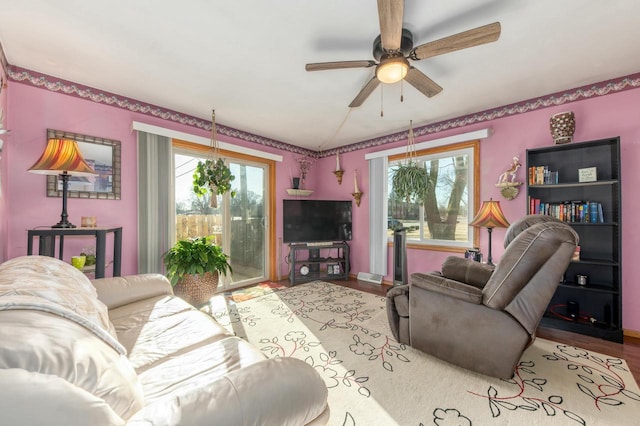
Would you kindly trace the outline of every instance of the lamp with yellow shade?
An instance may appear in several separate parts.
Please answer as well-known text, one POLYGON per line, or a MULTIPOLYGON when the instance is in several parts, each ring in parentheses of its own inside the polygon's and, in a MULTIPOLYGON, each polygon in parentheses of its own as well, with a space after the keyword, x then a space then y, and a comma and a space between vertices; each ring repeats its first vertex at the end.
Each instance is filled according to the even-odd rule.
POLYGON ((493 265, 492 260, 492 229, 496 227, 501 228, 508 228, 510 224, 507 219, 506 219, 498 201, 494 201, 491 199, 488 201, 483 201, 481 206, 478 212, 470 224, 472 226, 478 226, 487 228, 489 236, 487 265, 493 265))
POLYGON ((61 221, 51 227, 55 228, 73 228, 77 227, 68 221, 67 206, 68 183, 70 176, 88 176, 97 174, 92 167, 87 164, 82 155, 75 140, 65 139, 51 138, 48 142, 44 152, 34 165, 29 168, 28 171, 37 174, 52 175, 58 175, 62 182, 63 190, 62 201, 61 221))

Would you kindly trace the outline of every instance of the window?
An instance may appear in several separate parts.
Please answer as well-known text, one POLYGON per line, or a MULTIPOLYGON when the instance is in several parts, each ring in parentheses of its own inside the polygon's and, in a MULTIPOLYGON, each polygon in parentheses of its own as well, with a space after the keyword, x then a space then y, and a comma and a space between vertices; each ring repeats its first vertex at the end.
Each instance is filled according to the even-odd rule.
POLYGON ((406 228, 407 243, 416 246, 437 246, 445 250, 449 249, 473 247, 476 231, 468 225, 475 211, 477 190, 476 186, 478 170, 477 164, 479 141, 475 141, 418 151, 415 161, 427 171, 428 181, 426 199, 424 206, 417 201, 399 199, 393 190, 392 178, 394 170, 405 161, 405 155, 390 157, 387 170, 388 180, 388 205, 387 234, 390 239, 395 229, 406 228))
POLYGON ((232 198, 229 193, 217 196, 217 205, 212 208, 210 194, 197 198, 192 189, 192 180, 193 172, 198 161, 207 159, 210 154, 208 150, 199 149, 174 139, 174 156, 175 232, 176 240, 200 236, 213 236, 215 240, 230 257, 230 263, 233 269, 232 274, 221 279, 221 289, 226 290, 268 280, 269 256, 269 210, 271 203, 269 195, 269 174, 274 162, 245 155, 238 155, 225 151, 220 151, 235 178, 231 183, 232 189, 237 195, 232 198))

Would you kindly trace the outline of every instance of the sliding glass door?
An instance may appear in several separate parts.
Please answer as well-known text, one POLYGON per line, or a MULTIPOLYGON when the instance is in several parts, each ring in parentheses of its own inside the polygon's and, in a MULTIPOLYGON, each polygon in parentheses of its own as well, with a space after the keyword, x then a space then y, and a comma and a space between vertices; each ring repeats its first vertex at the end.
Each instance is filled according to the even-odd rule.
POLYGON ((229 193, 217 197, 217 207, 211 207, 210 194, 199 198, 192 192, 192 174, 199 160, 206 159, 207 153, 187 150, 180 148, 174 150, 175 188, 175 240, 203 236, 214 236, 216 241, 230 257, 233 273, 229 276, 221 278, 219 290, 235 288, 267 280, 268 235, 266 211, 268 213, 268 164, 243 158, 226 158, 225 160, 235 178, 232 184, 232 190, 237 194, 232 198, 229 193))

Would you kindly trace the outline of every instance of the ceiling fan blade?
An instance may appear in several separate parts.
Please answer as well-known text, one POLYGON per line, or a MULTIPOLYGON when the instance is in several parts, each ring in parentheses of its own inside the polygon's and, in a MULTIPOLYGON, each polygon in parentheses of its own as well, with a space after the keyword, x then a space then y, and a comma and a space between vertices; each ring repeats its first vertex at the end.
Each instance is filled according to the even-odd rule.
POLYGON ((441 86, 440 86, 419 70, 411 66, 404 80, 413 86, 418 90, 429 98, 435 96, 443 90, 441 86))
POLYGON ((365 68, 370 67, 376 65, 376 62, 371 60, 360 60, 358 61, 340 61, 334 62, 314 63, 306 64, 305 68, 307 72, 308 71, 312 71, 331 70, 336 69, 359 68, 365 68))
POLYGON ((381 83, 375 76, 370 80, 369 80, 363 88, 354 99, 349 106, 351 108, 358 107, 362 105, 362 104, 367 98, 377 87, 381 83))
POLYGON ((402 32, 404 7, 404 0, 378 0, 378 10, 380 27, 381 41, 382 47, 386 50, 396 50, 400 49, 402 32))
POLYGON ((466 31, 434 41, 423 44, 414 48, 410 55, 413 60, 420 60, 463 49, 488 43, 497 41, 501 32, 501 26, 499 22, 490 24, 466 31))

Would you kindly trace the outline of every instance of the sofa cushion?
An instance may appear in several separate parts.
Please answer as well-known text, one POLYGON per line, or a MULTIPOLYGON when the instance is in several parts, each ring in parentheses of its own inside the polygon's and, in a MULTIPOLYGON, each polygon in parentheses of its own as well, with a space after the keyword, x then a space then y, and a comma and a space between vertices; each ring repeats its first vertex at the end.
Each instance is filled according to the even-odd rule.
POLYGON ((138 373, 146 370, 156 364, 162 363, 196 347, 216 341, 229 336, 228 332, 208 315, 203 314, 181 299, 173 296, 157 296, 112 309, 109 314, 114 325, 120 341, 128 351, 128 358, 138 373))
POLYGON ((267 359, 264 355, 249 343, 237 337, 229 336, 215 342, 205 342, 198 346, 168 356, 141 372, 139 370, 139 376, 145 398, 145 404, 150 404, 156 400, 177 394, 183 394, 205 386, 214 387, 213 383, 224 378, 225 375, 267 359))
POLYGON ((121 341, 127 349, 130 361, 138 373, 143 389, 146 405, 177 393, 182 394, 202 387, 221 379, 227 374, 267 359, 262 353, 246 341, 233 336, 209 316, 197 310, 183 300, 173 296, 158 296, 129 304, 110 310, 110 317, 121 341))
MULTIPOLYGON (((0 369, 16 369, 32 373, 34 380, 44 377, 56 377, 68 383, 67 387, 80 389, 107 403, 116 414, 125 420, 143 407, 143 394, 136 373, 125 356, 119 354, 85 327, 61 317, 45 312, 25 310, 0 311, 0 340, 3 344, 0 348, 0 369)), ((31 399, 31 393, 26 393, 21 397, 31 399)), ((60 401, 61 407, 68 402, 68 398, 60 401)), ((56 384, 59 389, 63 389, 63 384, 56 384)), ((37 408, 38 404, 33 400, 33 407, 37 408)), ((66 393, 64 397, 69 398, 71 393, 66 393)), ((84 399, 80 398, 77 403, 82 403, 84 399)), ((18 407, 22 401, 16 401, 18 407)), ((8 386, 4 381, 2 387, 8 386)))

